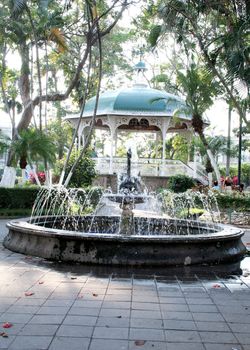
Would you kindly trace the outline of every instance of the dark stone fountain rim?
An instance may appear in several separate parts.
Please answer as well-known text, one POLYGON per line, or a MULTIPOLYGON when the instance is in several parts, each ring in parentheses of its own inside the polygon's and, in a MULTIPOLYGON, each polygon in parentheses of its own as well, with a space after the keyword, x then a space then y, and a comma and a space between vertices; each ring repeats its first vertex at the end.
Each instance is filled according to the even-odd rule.
MULTIPOLYGON (((244 231, 238 228, 229 225, 219 224, 208 222, 201 226, 198 227, 208 231, 208 233, 189 235, 134 235, 124 236, 119 234, 97 233, 74 231, 59 229, 49 228, 30 223, 30 218, 25 218, 20 220, 22 221, 13 220, 7 223, 9 230, 32 235, 58 238, 69 238, 79 240, 83 239, 86 240, 97 240, 127 242, 157 242, 186 243, 193 242, 191 243, 206 241, 221 241, 239 238, 244 235, 244 231), (211 228, 213 230, 219 230, 214 232, 210 232, 211 228)), ((179 226, 189 223, 192 224, 194 228, 198 226, 196 221, 192 220, 177 220, 179 226)), ((54 217, 46 217, 47 220, 54 217)), ((173 219, 169 219, 169 221, 174 221, 173 219)), ((38 219, 43 219, 43 216, 38 219)))

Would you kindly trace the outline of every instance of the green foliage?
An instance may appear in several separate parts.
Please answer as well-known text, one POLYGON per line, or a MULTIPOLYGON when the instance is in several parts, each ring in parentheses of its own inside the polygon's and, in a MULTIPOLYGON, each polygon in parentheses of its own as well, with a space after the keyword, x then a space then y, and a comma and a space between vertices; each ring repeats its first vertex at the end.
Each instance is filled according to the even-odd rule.
POLYGON ((250 196, 248 195, 243 196, 242 194, 236 191, 231 192, 230 194, 219 192, 216 193, 216 197, 218 204, 220 210, 224 210, 228 209, 238 211, 250 211, 250 196))
MULTIPOLYGON (((241 182, 245 184, 246 186, 250 186, 250 164, 246 163, 243 163, 241 166, 241 182)), ((229 173, 230 177, 237 176, 238 172, 238 167, 236 166, 231 166, 229 170, 229 173)), ((221 173, 224 177, 226 174, 226 169, 227 168, 223 167, 221 168, 220 169, 221 173)))
MULTIPOLYGON (((89 156, 89 154, 85 154, 79 161, 77 166, 72 176, 70 181, 69 186, 75 188, 79 188, 89 186, 91 185, 93 180, 96 176, 95 167, 95 163, 89 156)), ((75 161, 78 157, 80 153, 80 151, 78 151, 74 150, 71 154, 66 170, 65 178, 67 177, 75 161)), ((57 162, 56 171, 58 175, 60 174, 63 168, 64 163, 66 160, 66 155, 63 159, 57 162)))
POLYGON ((167 185, 167 189, 177 193, 184 192, 189 189, 193 187, 195 184, 194 180, 190 177, 185 175, 177 175, 169 177, 167 185))
POLYGON ((19 188, 18 187, 12 188, 6 188, 0 187, 0 208, 11 209, 23 208, 26 209, 31 209, 33 205, 39 191, 39 188, 35 187, 19 188))
POLYGON ((156 44, 159 37, 161 33, 161 25, 156 25, 152 27, 150 32, 149 37, 148 39, 151 46, 154 47, 156 44))
MULTIPOLYGON (((29 163, 33 161, 45 160, 52 164, 55 162, 55 146, 51 137, 40 131, 35 129, 28 129, 21 131, 17 140, 13 141, 11 145, 11 149, 14 154, 15 163, 16 165, 19 160, 20 162, 24 161, 25 164, 26 160, 29 163)), ((21 165, 20 165, 21 168, 26 168, 21 165)))

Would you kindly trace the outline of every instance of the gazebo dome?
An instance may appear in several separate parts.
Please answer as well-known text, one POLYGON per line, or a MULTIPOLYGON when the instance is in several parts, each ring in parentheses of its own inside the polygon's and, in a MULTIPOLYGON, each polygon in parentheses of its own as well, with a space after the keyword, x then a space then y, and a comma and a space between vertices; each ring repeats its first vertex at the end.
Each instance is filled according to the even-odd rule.
MULTIPOLYGON (((133 87, 111 91, 107 91, 100 95, 98 105, 97 115, 108 115, 113 114, 122 115, 129 114, 135 115, 139 114, 145 115, 149 114, 151 115, 172 116, 175 110, 185 106, 185 103, 179 97, 160 90, 152 89, 148 87, 143 87, 135 85, 133 87)), ((92 115, 94 109, 96 97, 94 97, 87 101, 84 111, 84 116, 92 115)), ((190 120, 190 117, 186 118, 190 120)))

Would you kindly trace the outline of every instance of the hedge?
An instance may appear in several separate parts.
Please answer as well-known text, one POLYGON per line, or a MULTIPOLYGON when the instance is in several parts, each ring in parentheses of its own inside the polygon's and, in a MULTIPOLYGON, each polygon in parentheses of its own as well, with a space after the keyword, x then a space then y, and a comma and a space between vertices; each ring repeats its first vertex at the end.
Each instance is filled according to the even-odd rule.
POLYGON ((244 197, 243 195, 236 192, 232 192, 232 194, 218 193, 216 194, 216 198, 218 203, 219 209, 222 210, 229 209, 237 211, 250 211, 250 195, 246 195, 244 197))
POLYGON ((21 188, 17 187, 11 188, 4 188, 0 187, 0 208, 5 208, 12 209, 23 208, 27 209, 32 208, 33 205, 39 191, 39 187, 33 187, 21 188))
MULTIPOLYGON (((6 188, 0 188, 0 209, 30 209, 32 208, 40 189, 41 188, 35 187, 28 187, 20 188, 22 187, 6 188)), ((90 187, 85 189, 87 193, 90 193, 91 203, 94 207, 98 204, 102 194, 102 189, 97 187, 93 188, 90 187)), ((85 200, 84 192, 79 191, 78 198, 80 197, 82 204, 85 200)))

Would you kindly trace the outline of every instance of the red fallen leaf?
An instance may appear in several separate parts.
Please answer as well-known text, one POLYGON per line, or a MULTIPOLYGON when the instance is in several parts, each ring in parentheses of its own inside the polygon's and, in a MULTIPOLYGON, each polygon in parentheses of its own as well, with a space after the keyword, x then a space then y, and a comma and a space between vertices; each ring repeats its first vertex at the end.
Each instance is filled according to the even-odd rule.
POLYGON ((4 332, 0 332, 0 336, 4 337, 5 338, 9 337, 8 336, 8 334, 4 332))
POLYGON ((218 284, 215 284, 214 283, 213 288, 219 288, 222 287, 218 284))
POLYGON ((35 294, 34 292, 25 292, 25 296, 31 296, 35 294))
POLYGON ((39 281, 39 284, 44 284, 44 281, 39 281))
POLYGON ((99 296, 97 295, 99 294, 93 293, 91 294, 95 297, 99 296))
POLYGON ((144 345, 146 341, 144 340, 137 340, 133 343, 137 346, 141 346, 144 345))
POLYGON ((4 328, 10 328, 14 325, 9 322, 6 322, 1 326, 4 328))

